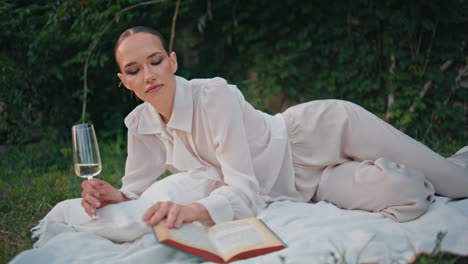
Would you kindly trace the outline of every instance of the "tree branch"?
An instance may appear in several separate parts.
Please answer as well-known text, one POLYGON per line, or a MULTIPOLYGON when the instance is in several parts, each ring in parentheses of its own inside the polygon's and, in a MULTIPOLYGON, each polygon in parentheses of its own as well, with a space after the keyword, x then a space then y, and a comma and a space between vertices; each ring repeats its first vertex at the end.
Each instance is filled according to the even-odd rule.
POLYGON ((176 6, 173 17, 172 21, 171 32, 169 48, 169 51, 172 52, 172 50, 175 34, 175 30, 177 18, 179 8, 180 4, 180 0, 178 0, 176 4, 176 6))
MULTIPOLYGON (((415 111, 416 109, 417 104, 418 100, 423 98, 426 94, 429 89, 432 85, 432 80, 428 80, 430 81, 427 81, 422 89, 419 93, 419 95, 412 104, 408 111, 411 113, 415 111)), ((453 60, 448 60, 440 67, 440 71, 443 72, 447 69, 453 64, 453 60)))
POLYGON ((451 86, 451 90, 449 94, 445 100, 444 101, 444 105, 448 104, 449 101, 454 92, 460 83, 462 77, 467 73, 468 73, 468 64, 462 69, 460 69, 459 68, 457 77, 455 79, 455 84, 451 86))
MULTIPOLYGON (((393 116, 391 111, 391 107, 393 104, 395 99, 395 95, 393 91, 389 93, 387 97, 387 110, 385 116, 388 122, 389 121, 391 120, 393 116)), ((390 59, 391 63, 389 68, 389 72, 393 75, 396 67, 396 59, 394 54, 393 53, 390 55, 390 59)))
POLYGON ((426 53, 426 57, 424 67, 424 73, 426 69, 428 64, 429 64, 431 52, 432 52, 432 48, 434 40, 436 35, 437 29, 439 22, 439 21, 437 18, 434 30, 432 31, 431 40, 428 48, 426 53))
POLYGON ((462 77, 465 76, 466 73, 467 75, 468 71, 468 64, 462 69, 464 70, 460 70, 458 75, 457 76, 455 80, 455 82, 460 82, 462 77))

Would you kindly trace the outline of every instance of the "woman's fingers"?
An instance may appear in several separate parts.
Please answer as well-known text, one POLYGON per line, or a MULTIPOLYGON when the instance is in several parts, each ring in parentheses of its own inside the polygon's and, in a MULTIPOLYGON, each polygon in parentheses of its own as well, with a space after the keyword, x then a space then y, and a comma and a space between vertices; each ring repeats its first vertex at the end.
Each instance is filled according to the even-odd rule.
POLYGON ((94 186, 87 180, 85 181, 81 184, 83 192, 82 191, 82 195, 83 197, 83 193, 87 193, 97 198, 99 198, 100 194, 94 186))
POLYGON ((180 228, 183 223, 185 222, 186 218, 186 214, 184 209, 188 208, 186 207, 187 206, 183 207, 178 216, 174 224, 175 229, 176 228, 180 228))
POLYGON ((110 185, 110 184, 104 181, 100 180, 96 178, 94 178, 90 181, 88 181, 90 184, 96 188, 99 188, 106 185, 110 185))
POLYGON ((148 209, 147 210, 144 215, 143 214, 142 220, 149 225, 150 224, 150 220, 155 212, 158 210, 161 204, 161 202, 158 202, 156 203, 148 209))
POLYGON ((102 204, 100 200, 94 196, 90 194, 87 194, 86 197, 86 201, 95 208, 100 208, 102 204))
POLYGON ((96 215, 96 211, 95 208, 94 208, 84 199, 83 198, 81 204, 87 214, 90 216, 96 215))
POLYGON ((146 224, 151 225, 155 225, 165 218, 166 218, 166 224, 168 228, 179 228, 185 220, 186 216, 185 209, 189 209, 184 206, 171 202, 158 202, 149 208, 145 213, 142 219, 146 224))
POLYGON ((94 179, 90 181, 85 180, 82 184, 83 193, 82 191, 82 197, 87 200, 91 203, 99 202, 99 205, 95 205, 96 207, 103 206, 107 204, 116 203, 124 201, 124 197, 119 190, 115 188, 107 182, 98 179, 94 179), (87 198, 91 196, 93 198, 87 198))
POLYGON ((169 228, 177 227, 175 225, 175 223, 179 216, 180 218, 181 205, 172 203, 173 204, 168 205, 169 207, 167 212, 166 221, 166 226, 169 228))
POLYGON ((98 191, 97 191, 89 185, 85 188, 84 188, 81 194, 82 198, 88 202, 90 204, 94 204, 95 207, 97 207, 101 206, 100 195, 98 191))
POLYGON ((86 212, 89 216, 93 216, 96 215, 96 209, 101 207, 105 204, 100 200, 101 196, 101 195, 91 182, 95 180, 89 181, 86 180, 81 184, 82 188, 82 194, 81 192, 82 199, 82 203, 81 203, 86 212))
POLYGON ((93 179, 90 184, 96 192, 96 194, 92 194, 100 201, 102 205, 103 206, 107 204, 110 204, 122 202, 128 199, 123 195, 119 189, 117 189, 110 184, 104 181, 96 179, 93 179))
POLYGON ((90 181, 86 180, 81 183, 82 191, 81 195, 82 197, 82 204, 87 214, 91 216, 96 215, 96 209, 100 208, 108 204, 117 203, 122 202, 128 200, 120 191, 108 183, 104 181, 97 179, 93 179, 90 181))
POLYGON ((149 220, 149 223, 153 225, 155 225, 157 224, 163 219, 167 216, 171 202, 162 202, 155 212, 154 212, 149 220))

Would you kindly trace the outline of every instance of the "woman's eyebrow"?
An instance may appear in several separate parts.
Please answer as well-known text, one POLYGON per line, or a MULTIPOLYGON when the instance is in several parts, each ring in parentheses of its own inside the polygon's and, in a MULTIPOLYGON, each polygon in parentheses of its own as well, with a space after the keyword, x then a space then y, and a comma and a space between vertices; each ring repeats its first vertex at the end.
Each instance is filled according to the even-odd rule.
POLYGON ((131 63, 126 63, 128 64, 124 65, 124 68, 127 68, 128 67, 136 64, 136 62, 129 62, 131 63))
POLYGON ((149 59, 159 54, 161 54, 161 52, 155 52, 151 54, 147 57, 149 59))

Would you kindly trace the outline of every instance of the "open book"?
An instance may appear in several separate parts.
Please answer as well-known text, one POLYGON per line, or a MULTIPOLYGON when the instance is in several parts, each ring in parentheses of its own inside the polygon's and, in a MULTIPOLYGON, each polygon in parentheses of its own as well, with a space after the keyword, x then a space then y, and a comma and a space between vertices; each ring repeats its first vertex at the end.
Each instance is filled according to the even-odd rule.
POLYGON ((285 248, 286 246, 264 223, 256 218, 249 218, 239 220, 231 221, 212 226, 208 228, 195 224, 184 224, 178 229, 168 229, 165 224, 165 220, 161 221, 158 225, 153 226, 154 233, 159 241, 165 244, 182 251, 216 263, 227 263, 237 260, 249 258, 265 254, 285 248))

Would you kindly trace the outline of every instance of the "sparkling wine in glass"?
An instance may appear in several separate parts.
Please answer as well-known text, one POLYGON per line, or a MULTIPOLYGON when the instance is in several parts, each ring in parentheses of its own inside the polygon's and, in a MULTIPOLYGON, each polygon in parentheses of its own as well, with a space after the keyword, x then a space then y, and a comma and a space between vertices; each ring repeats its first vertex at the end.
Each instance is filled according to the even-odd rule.
MULTIPOLYGON (((85 123, 83 124, 77 124, 72 127, 72 147, 73 151, 74 167, 76 175, 83 178, 86 178, 90 181, 101 172, 102 168, 98 144, 93 125, 85 123)), ((92 220, 98 219, 94 214, 92 220)), ((95 208, 94 203, 92 206, 94 210, 95 208)))
POLYGON ((101 172, 102 168, 98 144, 93 125, 91 124, 77 124, 72 127, 72 134, 73 152, 74 164, 75 172, 77 176, 91 180, 101 172))

